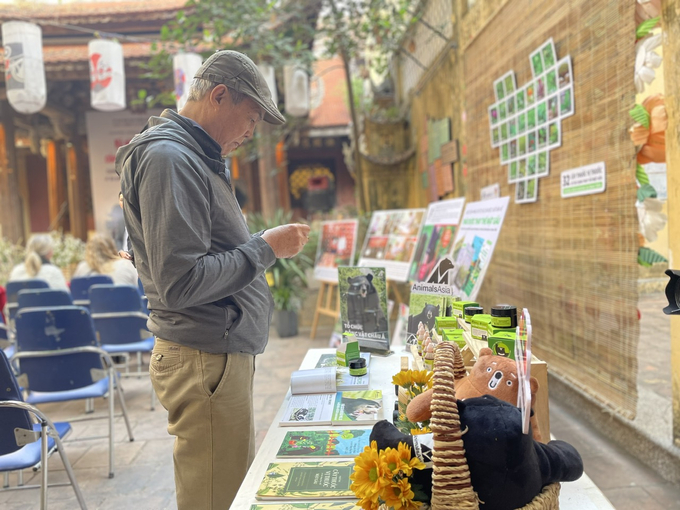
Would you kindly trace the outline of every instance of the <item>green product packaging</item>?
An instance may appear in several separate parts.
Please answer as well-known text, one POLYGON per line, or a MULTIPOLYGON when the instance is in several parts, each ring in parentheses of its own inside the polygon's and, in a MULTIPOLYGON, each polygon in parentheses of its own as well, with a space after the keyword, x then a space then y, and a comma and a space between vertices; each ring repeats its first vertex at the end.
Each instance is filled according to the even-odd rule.
POLYGON ((463 318, 464 308, 468 306, 479 306, 479 303, 471 301, 457 301, 452 303, 452 307, 453 315, 459 318, 463 318))
POLYGON ((453 317, 435 317, 435 326, 437 333, 441 335, 444 328, 456 329, 458 327, 457 318, 453 317))
POLYGON ((516 327, 504 328, 496 327, 490 322, 487 326, 487 338, 499 334, 509 334, 516 335, 516 327))
POLYGON ((497 355, 507 357, 511 359, 515 359, 515 351, 516 333, 508 331, 506 332, 500 332, 488 338, 488 347, 492 350, 494 355, 497 355))
POLYGON ((465 340, 463 336, 463 329, 442 328, 442 337, 444 341, 453 342, 457 343, 461 349, 466 345, 465 340))
POLYGON ((336 356, 337 354, 337 365, 345 367, 349 366, 349 361, 360 358, 360 352, 359 345, 358 341, 348 341, 350 342, 343 343, 338 346, 336 356))
POLYGON ((473 339, 486 341, 488 337, 488 327, 491 322, 491 316, 488 314, 479 314, 473 316, 471 320, 471 335, 473 339))

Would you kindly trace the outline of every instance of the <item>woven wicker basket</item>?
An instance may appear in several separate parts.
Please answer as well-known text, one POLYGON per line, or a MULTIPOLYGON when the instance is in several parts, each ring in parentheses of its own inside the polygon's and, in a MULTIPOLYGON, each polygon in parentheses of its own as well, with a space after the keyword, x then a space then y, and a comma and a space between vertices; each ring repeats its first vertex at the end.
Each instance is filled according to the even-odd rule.
MULTIPOLYGON (((431 407, 432 415, 430 426, 434 436, 433 466, 433 488, 431 504, 431 510, 479 510, 479 499, 472 486, 463 443, 454 385, 454 379, 464 368, 460 352, 454 344, 446 342, 437 347, 435 354, 434 369, 434 389, 431 407)), ((528 504, 518 510, 559 510, 560 483, 555 483, 547 486, 528 504)))

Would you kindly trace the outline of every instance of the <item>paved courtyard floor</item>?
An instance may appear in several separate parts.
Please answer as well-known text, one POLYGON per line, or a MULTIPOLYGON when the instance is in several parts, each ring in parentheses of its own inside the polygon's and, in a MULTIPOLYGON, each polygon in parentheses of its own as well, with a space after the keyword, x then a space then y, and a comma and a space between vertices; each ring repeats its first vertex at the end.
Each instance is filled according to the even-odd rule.
MULTIPOLYGON (((148 378, 122 380, 135 438, 134 442, 128 442, 122 418, 116 418, 115 477, 109 480, 107 471, 108 453, 106 439, 78 441, 83 437, 106 434, 106 420, 73 423, 74 430, 65 447, 90 510, 117 510, 124 509, 147 510, 175 509, 172 458, 173 438, 166 433, 166 412, 158 403, 155 411, 149 410, 150 384, 148 378)), ((582 454, 587 472, 618 510, 680 510, 680 488, 669 484, 608 440, 606 435, 580 422, 559 406, 559 402, 551 401, 551 429, 556 437, 572 442, 582 454)), ((257 359, 255 382, 255 403, 257 446, 261 443, 287 391, 291 371, 296 370, 308 348, 326 348, 330 330, 321 330, 315 340, 308 339, 308 331, 295 338, 279 339, 273 331, 267 351, 257 359)), ((31 510, 39 508, 38 490, 0 492, 0 508, 4 510, 31 510)), ((76 510, 78 506, 70 486, 49 490, 49 508, 53 510, 76 510)), ((55 421, 83 415, 84 402, 78 402, 65 405, 46 405, 41 408, 55 421)), ((665 376, 663 361, 658 361, 658 369, 641 367, 641 379, 659 387, 659 392, 664 392, 663 384, 655 380, 665 376)), ((59 457, 54 455, 49 462, 51 482, 62 482, 68 480, 59 457)), ((39 483, 39 474, 27 470, 24 475, 24 483, 39 483)), ((101 400, 95 406, 96 414, 105 416, 107 403, 101 400)), ((9 481, 15 486, 18 477, 13 473, 9 481)), ((657 304, 652 302, 650 310, 657 304)))

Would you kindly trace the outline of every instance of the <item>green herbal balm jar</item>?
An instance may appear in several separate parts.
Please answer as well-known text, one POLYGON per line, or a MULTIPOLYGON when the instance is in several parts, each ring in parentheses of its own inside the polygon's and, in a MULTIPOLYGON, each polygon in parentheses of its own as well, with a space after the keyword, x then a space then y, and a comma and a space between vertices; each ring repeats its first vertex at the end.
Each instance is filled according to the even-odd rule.
POLYGON ((361 377, 367 374, 367 369, 366 360, 363 358, 359 358, 350 361, 349 366, 349 372, 351 376, 361 377))
POLYGON ((510 305, 497 305, 491 308, 491 326, 498 328, 517 328, 517 307, 510 305))

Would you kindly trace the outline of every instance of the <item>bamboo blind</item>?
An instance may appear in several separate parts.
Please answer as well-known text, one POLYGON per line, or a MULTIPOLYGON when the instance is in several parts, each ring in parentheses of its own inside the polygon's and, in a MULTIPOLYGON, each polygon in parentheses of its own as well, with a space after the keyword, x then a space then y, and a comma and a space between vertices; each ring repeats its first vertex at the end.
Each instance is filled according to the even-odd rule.
POLYGON ((529 308, 532 316, 535 354, 549 363, 550 370, 572 381, 622 415, 633 419, 637 400, 637 348, 639 329, 637 318, 637 218, 635 209, 634 148, 626 131, 631 122, 627 112, 634 105, 634 2, 577 0, 561 1, 513 0, 505 4, 464 51, 467 164, 467 200, 479 200, 481 187, 500 182, 502 195, 514 196, 514 186, 507 183, 507 166, 500 165, 499 150, 491 148, 487 108, 494 100, 492 81, 514 69, 519 87, 531 80, 529 55, 551 36, 554 40, 558 59, 571 54, 573 67, 575 115, 562 121, 562 146, 550 153, 550 175, 539 180, 538 201, 533 204, 511 204, 479 300, 487 306, 502 301, 529 308), (560 198, 560 171, 602 161, 606 164, 607 190, 601 194, 565 199, 560 198))

